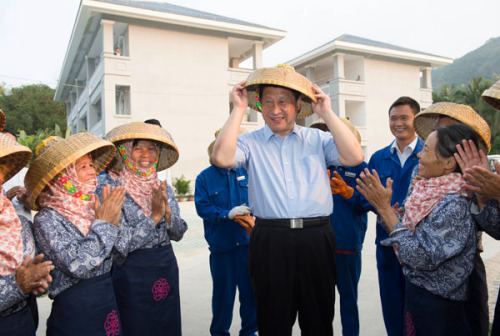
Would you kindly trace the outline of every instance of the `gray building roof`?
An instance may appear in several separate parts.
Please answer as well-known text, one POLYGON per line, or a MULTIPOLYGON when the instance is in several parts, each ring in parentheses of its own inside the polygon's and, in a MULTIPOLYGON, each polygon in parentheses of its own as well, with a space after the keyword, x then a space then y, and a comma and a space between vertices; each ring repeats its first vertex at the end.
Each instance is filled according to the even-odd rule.
MULTIPOLYGON (((356 36, 344 34, 339 37, 325 44, 326 45, 336 41, 340 41, 353 43, 370 46, 375 47, 390 49, 400 51, 413 53, 423 55, 439 57, 443 57, 436 55, 422 52, 415 50, 394 45, 382 42, 372 40, 356 36)), ((318 48, 317 49, 321 48, 322 46, 318 48)))
POLYGON ((97 1, 119 5, 128 6, 137 8, 150 10, 186 16, 197 18, 217 21, 236 24, 249 26, 259 28, 278 30, 273 28, 268 27, 240 20, 219 15, 197 10, 196 10, 167 3, 159 2, 139 1, 129 0, 97 0, 97 1))

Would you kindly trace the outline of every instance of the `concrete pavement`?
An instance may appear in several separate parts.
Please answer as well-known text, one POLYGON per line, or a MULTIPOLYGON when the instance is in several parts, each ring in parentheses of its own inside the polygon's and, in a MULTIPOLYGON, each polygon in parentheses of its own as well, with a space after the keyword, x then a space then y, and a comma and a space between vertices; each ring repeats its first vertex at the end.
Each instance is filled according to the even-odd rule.
MULTIPOLYGON (((211 298, 212 284, 209 267, 209 251, 203 236, 203 227, 201 219, 197 216, 193 202, 180 202, 181 214, 190 227, 180 242, 173 244, 178 261, 180 272, 181 300, 183 333, 186 336, 192 336, 209 335, 209 328, 211 320, 211 298)), ((359 307, 361 331, 361 335, 381 336, 386 334, 382 317, 378 285, 375 255, 375 240, 374 215, 369 214, 369 227, 366 235, 362 258, 363 262, 362 271, 359 287, 359 307)), ((500 243, 485 235, 483 242, 486 251, 482 255, 486 265, 490 295, 490 321, 493 316, 492 310, 496 301, 500 279, 500 243)), ((40 325, 36 335, 45 335, 45 322, 50 313, 51 300, 45 297, 38 300, 40 320, 40 325)), ((237 335, 240 327, 239 308, 237 299, 233 315, 233 323, 230 330, 231 335, 237 335)), ((334 324, 334 332, 337 336, 342 334, 339 307, 339 301, 337 292, 336 309, 334 324)), ((293 332, 293 336, 301 335, 297 322, 293 332)))

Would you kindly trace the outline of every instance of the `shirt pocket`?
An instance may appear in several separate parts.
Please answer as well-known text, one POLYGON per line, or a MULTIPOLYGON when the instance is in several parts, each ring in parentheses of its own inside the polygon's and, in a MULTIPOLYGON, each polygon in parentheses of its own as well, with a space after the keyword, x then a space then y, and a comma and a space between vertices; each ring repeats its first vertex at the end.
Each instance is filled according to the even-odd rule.
POLYGON ((379 171, 375 169, 376 170, 383 185, 387 184, 386 183, 387 178, 391 177, 392 176, 392 172, 389 170, 381 170, 379 171))
POLYGON ((241 202, 247 205, 248 205, 248 179, 244 179, 246 180, 240 181, 239 180, 238 184, 241 202))
POLYGON ((221 187, 213 189, 209 193, 209 195, 208 195, 213 205, 214 204, 220 206, 221 206, 221 201, 224 201, 226 197, 226 196, 222 187, 221 187))

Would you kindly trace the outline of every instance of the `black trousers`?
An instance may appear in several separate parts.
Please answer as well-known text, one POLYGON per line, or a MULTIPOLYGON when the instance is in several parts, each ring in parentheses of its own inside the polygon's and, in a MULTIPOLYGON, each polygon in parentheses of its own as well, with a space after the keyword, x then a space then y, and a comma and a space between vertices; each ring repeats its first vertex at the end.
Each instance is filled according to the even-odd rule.
POLYGON ((480 251, 476 251, 474 267, 469 278, 469 289, 468 298, 466 302, 466 309, 467 315, 471 329, 473 335, 480 336, 487 336, 489 331, 489 318, 488 295, 485 266, 480 255, 480 251))
POLYGON ((406 279, 405 294, 405 312, 406 336, 476 336, 471 331, 465 308, 465 302, 447 299, 432 293, 423 288, 416 286, 406 279))
POLYGON ((330 224, 293 229, 284 227, 262 226, 257 224, 252 231, 249 248, 249 259, 250 275, 256 301, 259 336, 273 335, 272 336, 291 335, 297 314, 303 336, 312 336, 333 335, 333 329, 332 324, 334 316, 336 274, 335 255, 335 237, 334 232, 330 224))

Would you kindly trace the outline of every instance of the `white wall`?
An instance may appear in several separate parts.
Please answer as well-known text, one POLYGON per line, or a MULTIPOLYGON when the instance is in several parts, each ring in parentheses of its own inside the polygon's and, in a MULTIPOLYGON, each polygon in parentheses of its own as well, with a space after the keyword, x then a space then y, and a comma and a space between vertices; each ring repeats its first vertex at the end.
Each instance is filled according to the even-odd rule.
POLYGON ((366 59, 365 62, 366 123, 367 127, 367 150, 368 156, 365 158, 367 162, 370 156, 379 149, 388 145, 394 138, 389 128, 388 110, 391 104, 397 99, 402 96, 408 96, 413 98, 418 101, 420 97, 420 71, 418 66, 383 61, 370 59, 366 59))
POLYGON ((229 114, 229 91, 231 87, 227 83, 241 80, 246 79, 246 73, 230 73, 228 67, 228 44, 226 38, 131 25, 129 25, 129 59, 123 74, 106 75, 105 88, 106 132, 118 125, 134 121, 141 121, 152 118, 158 119, 164 128, 170 132, 180 152, 179 160, 170 170, 172 178, 180 177, 183 173, 185 178, 192 181, 192 189, 196 175, 209 165, 207 147, 214 138, 214 132, 222 127, 229 114), (115 85, 129 85, 131 90, 131 113, 129 117, 115 115, 115 85))

